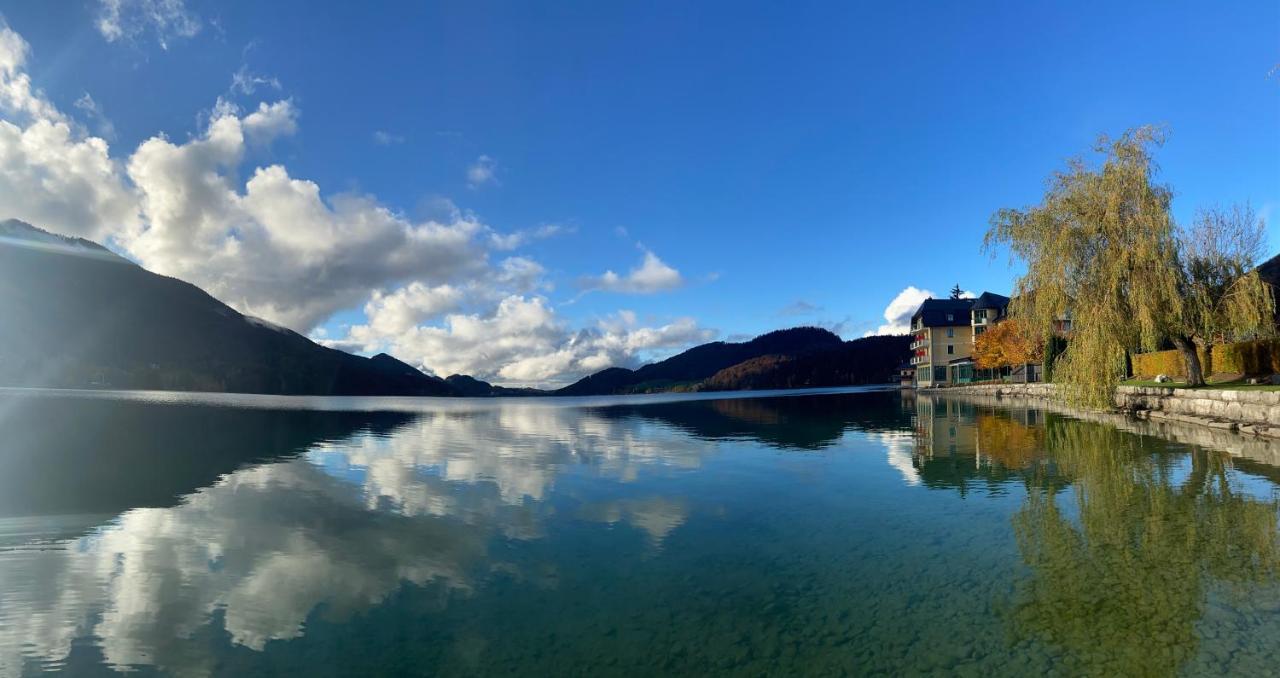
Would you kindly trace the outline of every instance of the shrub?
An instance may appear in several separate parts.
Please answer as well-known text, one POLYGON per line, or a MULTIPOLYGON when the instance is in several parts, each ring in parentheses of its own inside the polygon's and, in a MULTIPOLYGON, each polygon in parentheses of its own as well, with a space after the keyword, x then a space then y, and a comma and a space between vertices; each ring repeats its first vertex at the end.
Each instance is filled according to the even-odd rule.
POLYGON ((1162 374, 1172 377, 1185 377, 1186 372, 1184 359, 1178 350, 1169 350, 1132 355, 1133 376, 1141 378, 1149 378, 1162 374))
POLYGON ((1252 376, 1280 373, 1280 340, 1256 340, 1229 344, 1215 345, 1212 350, 1212 362, 1217 372, 1239 373, 1252 376))
MULTIPOLYGON (((1235 343, 1214 345, 1210 352, 1202 348, 1198 349, 1201 361, 1208 373, 1236 373, 1252 376, 1280 373, 1280 340, 1256 340, 1235 343)), ((1186 377, 1185 362, 1178 350, 1170 350, 1132 355, 1134 377, 1149 378, 1161 374, 1177 378, 1186 377)))

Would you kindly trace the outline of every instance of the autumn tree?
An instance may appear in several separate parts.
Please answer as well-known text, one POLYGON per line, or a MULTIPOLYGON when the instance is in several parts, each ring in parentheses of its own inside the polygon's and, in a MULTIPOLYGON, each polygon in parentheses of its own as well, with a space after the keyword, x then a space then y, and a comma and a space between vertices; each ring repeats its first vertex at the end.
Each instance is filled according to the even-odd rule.
POLYGON ((1043 358, 1043 343, 1025 329, 1017 319, 1008 319, 991 327, 976 337, 973 355, 976 367, 983 369, 1001 368, 1040 362, 1043 358))
POLYGON ((1095 150, 1103 159, 1096 167, 1076 158, 1050 177, 1042 203, 1025 209, 1002 209, 994 215, 984 243, 989 252, 1003 246, 1026 264, 1027 273, 1019 279, 1011 314, 1025 323, 1029 331, 1046 339, 1054 334, 1054 324, 1071 312, 1072 340, 1055 365, 1055 379, 1065 385, 1068 398, 1080 404, 1107 407, 1123 372, 1126 349, 1157 350, 1166 339, 1181 348, 1193 384, 1204 382, 1194 343, 1210 340, 1212 333, 1263 333, 1270 330, 1271 293, 1251 270, 1251 261, 1217 217, 1200 219, 1190 230, 1177 229, 1171 214, 1172 189, 1156 181, 1157 168, 1151 153, 1163 143, 1165 133, 1159 128, 1141 126, 1116 139, 1100 138, 1095 150), (1224 286, 1222 279, 1245 271, 1224 286))

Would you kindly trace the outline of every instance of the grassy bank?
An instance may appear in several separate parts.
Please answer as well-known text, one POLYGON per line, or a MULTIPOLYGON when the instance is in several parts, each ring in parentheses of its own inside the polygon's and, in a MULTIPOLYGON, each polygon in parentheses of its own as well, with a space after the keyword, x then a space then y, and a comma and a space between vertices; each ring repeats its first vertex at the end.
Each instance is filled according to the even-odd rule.
POLYGON ((1152 380, 1129 380, 1121 383, 1126 386, 1157 387, 1197 390, 1237 390, 1260 391, 1280 391, 1280 385, 1262 384, 1249 384, 1242 380, 1229 381, 1212 383, 1201 386, 1189 386, 1184 382, 1175 381, 1171 382, 1159 383, 1152 380))

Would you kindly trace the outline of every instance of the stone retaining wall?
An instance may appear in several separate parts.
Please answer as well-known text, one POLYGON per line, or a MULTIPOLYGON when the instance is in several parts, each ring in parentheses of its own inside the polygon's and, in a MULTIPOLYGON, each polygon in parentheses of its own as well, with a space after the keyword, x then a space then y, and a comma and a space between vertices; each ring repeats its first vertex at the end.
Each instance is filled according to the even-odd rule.
POLYGON ((945 398, 958 400, 978 406, 1004 409, 1031 408, 1063 415, 1076 419, 1104 424, 1136 434, 1154 436, 1174 441, 1227 452, 1233 456, 1246 458, 1280 468, 1280 437, 1267 437, 1255 435, 1243 435, 1238 431, 1206 426, 1203 421, 1197 420, 1192 423, 1158 415, 1154 417, 1138 416, 1117 410, 1107 411, 1082 410, 1068 406, 1056 399, 1009 394, 998 397, 989 392, 979 393, 953 388, 945 390, 945 398))
MULTIPOLYGON (((1195 424, 1253 435, 1280 438, 1280 391, 1254 391, 1215 389, 1179 389, 1160 387, 1121 386, 1117 389, 1116 408, 1140 419, 1157 419, 1195 424)), ((998 384, 962 386, 930 390, 936 394, 965 393, 990 396, 997 398, 1026 398, 1059 401, 1057 390, 1054 384, 998 384)))

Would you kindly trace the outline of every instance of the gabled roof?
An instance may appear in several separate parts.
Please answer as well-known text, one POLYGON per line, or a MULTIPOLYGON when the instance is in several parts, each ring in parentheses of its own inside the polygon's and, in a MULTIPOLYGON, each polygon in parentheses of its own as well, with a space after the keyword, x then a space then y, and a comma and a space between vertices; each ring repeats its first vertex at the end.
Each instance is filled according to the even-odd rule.
POLYGON ((1009 297, 989 292, 983 292, 974 302, 972 309, 976 310, 989 309, 1004 311, 1008 306, 1010 302, 1009 297))
POLYGON ((913 326, 917 319, 922 319, 924 327, 970 325, 969 312, 974 303, 974 299, 926 299, 912 317, 913 326), (954 318, 947 322, 946 315, 951 313, 954 318))

